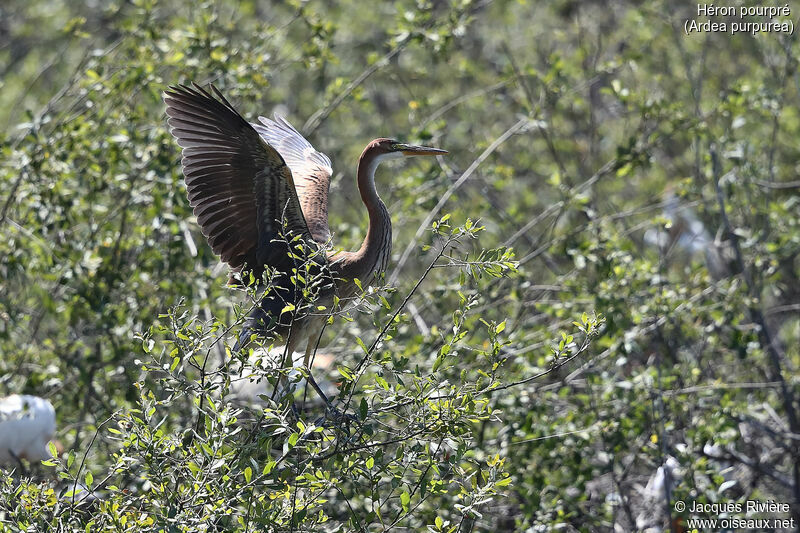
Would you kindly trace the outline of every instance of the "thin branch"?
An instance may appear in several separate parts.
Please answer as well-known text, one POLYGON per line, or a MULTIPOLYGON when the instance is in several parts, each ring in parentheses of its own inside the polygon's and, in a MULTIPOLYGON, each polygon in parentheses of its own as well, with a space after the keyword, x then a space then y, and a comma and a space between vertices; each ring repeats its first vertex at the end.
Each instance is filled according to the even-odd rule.
MULTIPOLYGON (((795 434, 800 433, 800 429, 794 403, 795 399, 783 376, 783 370, 782 355, 776 346, 774 339, 762 312, 754 303, 748 306, 749 313, 753 322, 759 326, 758 335, 762 346, 767 353, 773 381, 779 381, 783 406, 786 414, 791 432, 795 434)), ((758 296, 751 273, 746 264, 741 249, 738 236, 734 231, 727 214, 724 195, 720 183, 722 178, 720 163, 715 147, 711 146, 710 151, 715 189, 723 227, 728 236, 735 255, 737 266, 743 277, 750 296, 754 302, 758 300, 758 296)), ((793 491, 795 500, 800 502, 800 452, 796 450, 792 457, 793 469, 793 491)), ((796 510, 795 514, 800 516, 800 510, 796 510)))
POLYGON ((328 105, 314 113, 306 122, 303 126, 303 134, 307 136, 312 134, 321 124, 352 92, 372 75, 380 69, 389 64, 389 61, 406 48, 410 41, 412 35, 410 33, 391 50, 380 59, 367 68, 357 77, 346 86, 344 90, 337 95, 328 105))
POLYGON ((428 214, 417 230, 413 238, 406 247, 389 279, 388 284, 393 285, 396 281, 405 264, 418 245, 419 240, 449 199, 470 177, 481 164, 508 139, 527 125, 530 121, 528 117, 523 117, 510 127, 491 144, 470 166, 447 190, 440 198, 436 205, 428 214))
POLYGON ((406 306, 411 298, 415 293, 427 276, 433 269, 436 263, 444 253, 449 243, 448 241, 440 250, 423 274, 417 281, 415 285, 405 297, 403 301, 375 339, 367 352, 356 367, 356 376, 351 387, 349 395, 344 407, 345 412, 349 406, 355 389, 366 368, 366 362, 370 359, 378 345, 384 337, 395 320, 406 306))
POLYGON ((758 180, 754 180, 754 182, 761 187, 773 189, 787 189, 800 188, 800 180, 783 182, 779 182, 758 180))
POLYGON ((508 84, 510 80, 501 80, 501 81, 488 87, 477 90, 461 96, 450 101, 432 113, 421 122, 418 127, 421 129, 437 119, 451 109, 470 99, 488 94, 504 87, 508 84))

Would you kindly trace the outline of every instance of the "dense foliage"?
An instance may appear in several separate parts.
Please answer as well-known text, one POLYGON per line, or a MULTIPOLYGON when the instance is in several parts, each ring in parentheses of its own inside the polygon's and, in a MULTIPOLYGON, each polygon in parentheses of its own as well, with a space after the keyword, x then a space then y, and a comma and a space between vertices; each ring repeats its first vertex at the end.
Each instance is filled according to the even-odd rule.
POLYGON ((674 529, 697 514, 675 511, 674 501, 716 503, 771 499, 800 506, 800 377, 800 246, 798 45, 792 34, 683 33, 684 20, 697 18, 693 5, 678 9, 671 3, 482 0, 357 2, 11 0, 0 10, 0 285, 0 395, 23 393, 47 397, 55 404, 64 454, 42 465, 13 464, 0 471, 0 530, 173 531, 501 531, 674 529), (329 216, 338 247, 357 249, 367 220, 354 185, 355 161, 366 142, 381 135, 447 148, 448 157, 386 165, 378 172, 377 185, 393 216, 395 250, 384 287, 366 288, 359 307, 333 317, 317 353, 336 362, 313 370, 318 381, 338 384, 338 406, 350 415, 335 420, 300 386, 296 395, 298 410, 272 392, 283 370, 271 358, 230 353, 248 295, 230 289, 189 208, 179 166, 179 149, 167 131, 161 94, 168 84, 212 81, 249 120, 274 110, 284 115, 335 162, 329 216), (242 400, 242 381, 255 391, 242 400))

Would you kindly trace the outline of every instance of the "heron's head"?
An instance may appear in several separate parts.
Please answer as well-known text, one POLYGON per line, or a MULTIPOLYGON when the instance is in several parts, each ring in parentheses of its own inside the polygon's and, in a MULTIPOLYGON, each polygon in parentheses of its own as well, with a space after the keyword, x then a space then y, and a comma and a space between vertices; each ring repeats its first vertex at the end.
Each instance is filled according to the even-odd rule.
POLYGON ((443 155, 448 153, 446 150, 430 147, 414 145, 403 143, 393 139, 381 138, 371 141, 364 153, 369 151, 376 155, 378 160, 382 160, 412 156, 428 156, 443 155))

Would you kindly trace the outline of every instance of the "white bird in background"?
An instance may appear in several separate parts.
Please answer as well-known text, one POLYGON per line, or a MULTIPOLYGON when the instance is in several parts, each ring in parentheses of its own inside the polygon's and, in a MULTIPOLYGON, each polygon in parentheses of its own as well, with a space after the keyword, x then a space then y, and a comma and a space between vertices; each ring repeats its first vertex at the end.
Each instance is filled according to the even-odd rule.
POLYGON ((664 501, 670 501, 673 488, 682 481, 683 472, 677 459, 668 455, 666 459, 650 477, 645 488, 637 487, 641 498, 639 502, 640 511, 636 519, 636 529, 645 533, 658 533, 664 530, 669 523, 670 517, 666 515, 664 501))
POLYGON ((47 400, 36 396, 15 394, 0 399, 0 465, 10 464, 24 459, 32 463, 52 458, 48 445, 56 431, 55 411, 53 405, 47 400))
POLYGON ((683 204, 673 192, 669 191, 665 194, 665 203, 662 215, 671 222, 669 231, 651 228, 644 233, 644 240, 647 245, 655 247, 668 254, 679 263, 688 263, 695 256, 702 254, 705 258, 706 266, 714 279, 720 279, 729 275, 724 256, 724 245, 712 236, 695 211, 688 205, 683 204))

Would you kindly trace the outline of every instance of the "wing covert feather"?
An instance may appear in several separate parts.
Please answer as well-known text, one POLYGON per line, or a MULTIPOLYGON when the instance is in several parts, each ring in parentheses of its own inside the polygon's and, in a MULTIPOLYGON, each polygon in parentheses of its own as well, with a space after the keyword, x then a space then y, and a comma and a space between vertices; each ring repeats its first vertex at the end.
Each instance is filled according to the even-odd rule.
POLYGON ((329 188, 332 171, 330 159, 323 153, 319 152, 285 119, 276 115, 273 120, 263 117, 259 117, 260 124, 251 124, 263 140, 276 149, 291 170, 299 202, 312 238, 320 244, 326 244, 330 238, 327 209, 329 188))

